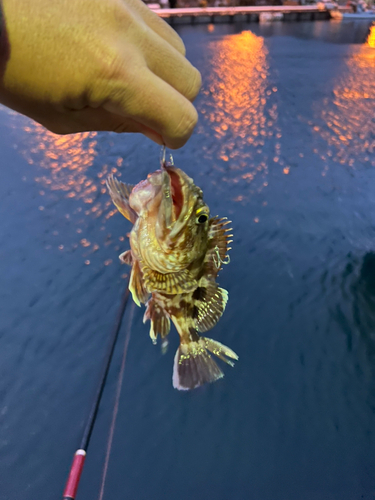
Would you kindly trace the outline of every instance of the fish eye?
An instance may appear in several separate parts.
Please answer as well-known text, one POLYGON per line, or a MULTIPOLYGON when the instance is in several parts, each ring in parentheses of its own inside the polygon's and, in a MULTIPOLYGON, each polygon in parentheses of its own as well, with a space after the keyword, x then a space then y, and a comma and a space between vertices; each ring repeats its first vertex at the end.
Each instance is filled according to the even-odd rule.
POLYGON ((208 215, 204 210, 204 208, 202 209, 197 210, 196 215, 196 221, 198 224, 202 224, 206 222, 208 219, 208 215))

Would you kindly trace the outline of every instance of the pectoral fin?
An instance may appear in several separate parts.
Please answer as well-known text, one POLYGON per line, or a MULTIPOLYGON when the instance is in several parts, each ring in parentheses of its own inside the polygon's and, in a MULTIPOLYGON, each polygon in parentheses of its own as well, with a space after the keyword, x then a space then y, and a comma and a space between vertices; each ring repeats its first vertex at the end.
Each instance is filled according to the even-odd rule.
POLYGON ((137 219, 137 215, 134 210, 130 207, 129 202, 129 197, 132 190, 134 186, 124 183, 118 180, 112 175, 110 175, 107 180, 106 184, 113 202, 121 214, 134 224, 137 219))
POLYGON ((197 309, 197 328, 199 332, 205 332, 214 327, 217 322, 218 322, 224 311, 228 300, 228 292, 218 286, 215 282, 202 278, 199 283, 199 286, 193 295, 197 309))
POLYGON ((185 293, 194 290, 197 286, 197 282, 186 269, 176 273, 169 273, 163 274, 153 270, 145 266, 143 269, 143 277, 146 289, 150 292, 159 291, 168 294, 172 294, 185 293))
POLYGON ((119 255, 119 259, 124 263, 128 265, 132 266, 133 262, 133 259, 131 250, 128 250, 119 255))

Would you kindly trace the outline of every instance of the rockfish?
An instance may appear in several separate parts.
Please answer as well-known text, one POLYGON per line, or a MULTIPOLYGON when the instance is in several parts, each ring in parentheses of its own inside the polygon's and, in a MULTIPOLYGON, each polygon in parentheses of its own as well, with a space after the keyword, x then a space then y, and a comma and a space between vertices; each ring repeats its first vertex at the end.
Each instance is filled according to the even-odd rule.
POLYGON ((232 366, 238 357, 231 349, 214 340, 199 336, 215 325, 223 314, 228 298, 227 291, 219 287, 215 280, 219 271, 227 259, 228 245, 231 241, 226 218, 210 217, 209 207, 204 203, 202 190, 180 169, 162 162, 162 169, 156 171, 135 186, 127 185, 110 175, 106 182, 113 202, 118 209, 133 225, 129 236, 131 248, 120 255, 120 260, 132 267, 129 286, 133 299, 138 306, 142 303, 146 304, 144 319, 151 321, 150 336, 154 344, 159 334, 165 346, 170 329, 170 319, 174 324, 180 336, 180 345, 175 355, 173 375, 173 385, 176 389, 188 390, 223 377, 223 373, 210 354, 211 353, 232 366))

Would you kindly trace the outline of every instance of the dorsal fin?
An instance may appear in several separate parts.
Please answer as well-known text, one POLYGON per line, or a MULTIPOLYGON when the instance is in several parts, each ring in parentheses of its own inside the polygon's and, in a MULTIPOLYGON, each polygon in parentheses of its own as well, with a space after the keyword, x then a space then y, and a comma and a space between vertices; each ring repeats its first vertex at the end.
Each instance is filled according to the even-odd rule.
POLYGON ((132 185, 126 184, 118 180, 111 174, 108 178, 106 183, 112 200, 115 205, 121 214, 134 224, 137 219, 137 215, 134 210, 130 207, 129 202, 129 197, 132 190, 134 186, 132 185))
POLYGON ((228 298, 228 292, 218 286, 215 282, 203 277, 199 282, 199 286, 193 295, 197 309, 197 328, 199 332, 205 332, 213 328, 224 312, 228 298))
POLYGON ((194 290, 197 286, 197 282, 186 269, 175 273, 169 273, 163 274, 144 266, 143 269, 143 277, 146 289, 150 292, 159 291, 168 294, 172 294, 185 293, 194 290))
POLYGON ((222 263, 228 261, 228 251, 232 248, 228 246, 233 240, 229 239, 234 235, 231 234, 232 228, 225 227, 232 222, 224 218, 220 218, 215 217, 209 220, 208 249, 205 258, 205 274, 209 276, 211 279, 215 279, 222 267, 222 263))

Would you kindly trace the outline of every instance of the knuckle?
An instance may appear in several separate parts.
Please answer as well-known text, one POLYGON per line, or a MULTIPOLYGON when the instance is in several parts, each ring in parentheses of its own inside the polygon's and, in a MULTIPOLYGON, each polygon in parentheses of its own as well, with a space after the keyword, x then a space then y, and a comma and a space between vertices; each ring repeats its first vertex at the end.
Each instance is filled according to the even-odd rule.
POLYGON ((174 47, 181 55, 186 56, 186 49, 183 41, 176 31, 168 24, 162 19, 158 16, 152 12, 152 15, 156 17, 154 21, 155 21, 159 35, 174 47))
POLYGON ((124 62, 122 57, 120 53, 114 48, 108 48, 105 55, 101 59, 98 65, 98 80, 100 79, 109 80, 121 78, 125 70, 124 62))
POLYGON ((185 56, 186 54, 186 48, 183 41, 182 40, 178 34, 171 28, 172 32, 173 30, 174 41, 174 45, 176 49, 181 55, 185 56))
POLYGON ((132 93, 134 75, 130 74, 126 67, 124 65, 122 60, 113 58, 113 60, 101 68, 101 73, 88 93, 89 102, 91 106, 96 107, 110 103, 112 104, 122 102, 124 99, 124 95, 127 96, 132 93))
POLYGON ((190 84, 185 95, 191 102, 195 99, 199 92, 202 84, 202 80, 200 72, 195 68, 193 68, 193 74, 191 79, 190 80, 190 84))

